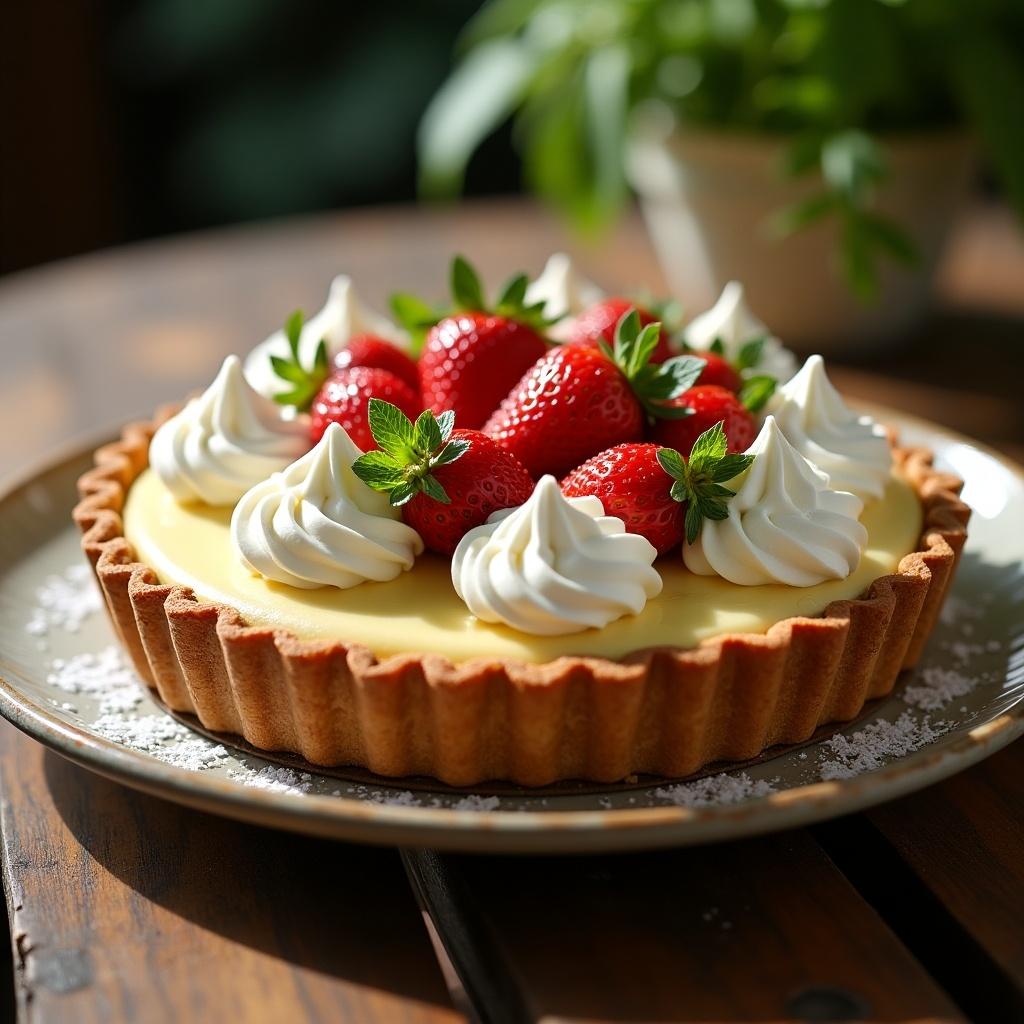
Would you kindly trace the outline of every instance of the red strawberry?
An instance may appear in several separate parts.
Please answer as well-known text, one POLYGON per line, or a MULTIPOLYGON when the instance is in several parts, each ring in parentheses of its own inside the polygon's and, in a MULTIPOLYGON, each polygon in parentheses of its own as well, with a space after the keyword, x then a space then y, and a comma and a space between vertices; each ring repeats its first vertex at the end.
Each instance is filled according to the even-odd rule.
MULTIPOLYGON (((657 317, 625 298, 607 298, 590 307, 578 316, 573 323, 569 340, 569 344, 588 344, 595 345, 602 339, 610 345, 614 342, 617 325, 625 314, 635 308, 642 327, 656 322, 657 317)), ((658 342, 650 358, 652 363, 662 363, 673 355, 670 345, 667 331, 662 329, 659 334, 658 342)))
POLYGON ((467 531, 484 523, 493 512, 523 504, 533 491, 534 481, 517 459, 477 430, 453 430, 454 416, 449 410, 437 418, 427 409, 413 423, 400 409, 384 401, 371 400, 369 407, 370 426, 381 450, 369 452, 353 463, 354 472, 373 489, 389 493, 392 505, 401 507, 405 522, 417 530, 427 548, 449 557, 467 531))
POLYGON ((628 531, 644 536, 662 555, 686 538, 691 544, 695 541, 704 518, 723 519, 727 514, 726 502, 734 493, 722 485, 744 471, 753 462, 753 456, 727 453, 726 440, 720 425, 716 424, 696 439, 691 457, 685 459, 675 450, 648 443, 623 444, 609 449, 593 457, 570 473, 561 484, 567 497, 593 495, 600 499, 606 514, 620 518, 628 531))
POLYGON ((571 472, 561 483, 562 492, 569 497, 592 495, 600 498, 606 514, 621 519, 629 532, 643 535, 662 554, 679 544, 684 535, 684 506, 670 495, 672 480, 658 461, 659 446, 651 443, 627 443, 610 448, 591 458, 571 472))
POLYGON ((338 371, 357 366, 373 367, 390 371, 416 391, 420 387, 418 366, 414 360, 390 341, 370 334, 362 334, 351 337, 345 347, 334 356, 334 366, 338 371))
POLYGON ((679 356, 659 366, 649 364, 649 356, 659 341, 660 324, 652 324, 640 330, 638 314, 633 309, 620 320, 613 350, 602 340, 597 348, 581 345, 561 345, 550 350, 531 367, 484 426, 484 431, 513 453, 536 478, 545 473, 561 475, 596 452, 613 445, 642 438, 645 415, 684 415, 664 403, 691 385, 704 364, 690 356, 679 356))
POLYGON ((756 423, 753 415, 736 394, 722 386, 701 384, 686 391, 669 401, 673 407, 689 409, 691 414, 679 419, 664 419, 657 421, 649 433, 650 439, 657 444, 676 449, 685 455, 689 454, 698 436, 717 423, 722 423, 730 452, 743 452, 756 436, 756 423))
POLYGON ((727 389, 735 393, 740 391, 743 382, 738 371, 721 355, 707 350, 696 354, 706 362, 698 382, 699 385, 716 385, 727 389))
MULTIPOLYGON (((419 383, 424 405, 436 414, 451 410, 465 428, 480 427, 518 379, 546 350, 546 343, 539 331, 545 326, 539 306, 524 306, 527 277, 521 274, 508 282, 494 310, 488 310, 477 274, 463 258, 455 257, 450 282, 458 311, 440 320, 427 332, 419 366, 419 383)), ((401 302, 409 303, 409 297, 395 297, 401 302)), ((427 309, 422 303, 417 305, 418 312, 427 309)))
POLYGON ((376 447, 368 419, 367 406, 371 399, 385 400, 399 407, 407 416, 415 417, 421 409, 421 401, 415 391, 399 377, 385 369, 355 365, 349 369, 336 371, 323 385, 313 401, 310 411, 311 416, 310 435, 313 445, 320 440, 329 423, 336 422, 340 424, 359 448, 366 451, 376 447))

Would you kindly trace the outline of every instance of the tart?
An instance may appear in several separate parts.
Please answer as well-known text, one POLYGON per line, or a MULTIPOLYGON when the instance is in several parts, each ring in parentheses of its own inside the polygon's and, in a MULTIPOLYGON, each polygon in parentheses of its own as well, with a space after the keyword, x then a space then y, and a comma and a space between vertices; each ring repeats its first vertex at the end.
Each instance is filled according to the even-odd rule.
MULTIPOLYGON (((934 626, 965 539, 969 510, 958 498, 960 480, 933 468, 931 453, 885 438, 885 473, 869 473, 871 458, 841 458, 843 445, 815 426, 813 411, 824 370, 813 360, 770 398, 756 441, 737 454, 728 510, 661 554, 613 512, 607 497, 595 510, 544 474, 527 498, 473 526, 450 553, 422 550, 430 528, 388 507, 382 488, 353 496, 359 517, 341 524, 371 546, 330 562, 330 585, 316 586, 323 547, 285 551, 286 577, 261 562, 298 525, 280 526, 296 497, 337 483, 329 473, 358 463, 360 454, 343 428, 334 425, 307 455, 298 416, 276 420, 255 400, 230 421, 246 426, 241 439, 224 430, 187 473, 167 469, 189 446, 182 427, 230 415, 230 396, 240 394, 241 363, 228 360, 212 396, 125 427, 120 440, 96 451, 94 468, 81 477, 75 517, 119 638, 143 681, 174 711, 194 714, 208 731, 239 735, 258 749, 297 753, 316 766, 357 766, 388 777, 423 775, 457 786, 498 779, 533 787, 569 778, 610 783, 640 773, 681 778, 712 762, 748 760, 775 745, 803 742, 825 723, 851 720, 873 699, 889 694, 903 669, 914 666, 934 626), (575 603, 553 618, 554 588, 529 603, 530 587, 516 579, 516 596, 529 605, 521 620, 507 610, 509 549, 534 543, 546 517, 561 517, 551 536, 584 532, 570 559, 588 582, 577 589, 609 622, 574 626, 575 603), (795 498, 781 487, 798 490, 804 504, 797 533, 774 537, 768 557, 757 556, 760 531, 786 523, 795 498), (822 531, 831 539, 808 561, 809 539, 822 531), (636 607, 608 612, 612 600, 636 607), (831 486, 832 478, 865 495, 831 486)), ((872 425, 873 438, 851 426, 848 440, 878 458, 880 430, 872 425)), ((559 297, 567 304, 566 267, 558 266, 559 297)), ((701 501, 692 488, 680 510, 701 501)), ((343 487, 361 487, 349 473, 343 487)))

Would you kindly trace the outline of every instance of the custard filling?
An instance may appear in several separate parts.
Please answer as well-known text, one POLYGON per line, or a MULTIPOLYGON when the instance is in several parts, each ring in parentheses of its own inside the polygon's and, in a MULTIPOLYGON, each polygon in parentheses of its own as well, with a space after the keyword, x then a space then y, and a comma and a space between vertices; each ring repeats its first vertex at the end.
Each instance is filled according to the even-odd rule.
POLYGON ((472 658, 503 659, 540 663, 565 655, 585 655, 616 659, 640 649, 657 646, 691 647, 715 635, 731 632, 763 633, 781 618, 818 615, 834 600, 856 598, 878 577, 895 572, 903 556, 917 548, 922 525, 921 504, 910 486, 894 473, 882 498, 866 504, 861 520, 868 532, 868 543, 857 569, 849 577, 801 589, 782 585, 738 586, 719 577, 699 576, 687 571, 677 550, 654 563, 663 578, 664 590, 637 616, 628 616, 597 630, 557 637, 532 636, 476 620, 453 590, 449 561, 432 554, 421 555, 412 570, 387 583, 366 582, 350 589, 300 590, 252 576, 235 555, 229 535, 231 508, 178 504, 156 475, 147 469, 129 489, 123 515, 125 533, 139 560, 151 567, 162 581, 189 587, 200 599, 234 606, 249 624, 287 629, 301 638, 363 644, 379 657, 408 652, 438 653, 458 662, 472 658))

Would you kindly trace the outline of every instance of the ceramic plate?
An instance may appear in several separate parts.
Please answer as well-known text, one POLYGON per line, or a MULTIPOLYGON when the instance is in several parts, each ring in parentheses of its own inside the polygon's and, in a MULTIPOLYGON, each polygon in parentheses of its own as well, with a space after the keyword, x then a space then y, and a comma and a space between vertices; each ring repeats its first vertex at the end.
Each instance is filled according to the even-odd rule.
POLYGON ((501 788, 454 791, 429 780, 388 781, 364 773, 320 774, 297 762, 273 762, 199 734, 167 715, 138 686, 120 655, 79 550, 79 536, 69 520, 76 477, 89 465, 91 447, 46 466, 0 499, 0 712, 27 733, 78 763, 126 784, 200 809, 271 826, 351 840, 472 851, 605 851, 700 843, 755 834, 833 817, 906 794, 968 767, 1024 733, 1024 479, 1019 469, 979 444, 924 423, 881 411, 879 417, 900 426, 904 440, 933 447, 939 464, 965 478, 964 498, 974 509, 969 539, 950 600, 921 665, 854 725, 824 730, 813 742, 744 766, 685 782, 648 779, 617 787, 564 786, 540 791, 501 788))

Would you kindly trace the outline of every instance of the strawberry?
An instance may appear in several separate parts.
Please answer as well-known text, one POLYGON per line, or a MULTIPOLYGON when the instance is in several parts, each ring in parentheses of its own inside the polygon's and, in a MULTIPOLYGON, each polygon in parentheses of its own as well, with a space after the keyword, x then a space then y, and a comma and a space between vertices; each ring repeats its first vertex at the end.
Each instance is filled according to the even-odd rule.
POLYGON ((566 497, 595 496, 601 499, 606 514, 621 519, 628 531, 643 536, 662 554, 679 544, 683 537, 684 507, 670 496, 671 480, 658 461, 659 446, 651 443, 632 442, 612 447, 592 457, 568 474, 561 482, 561 488, 566 497))
POLYGON ((368 419, 368 403, 375 399, 389 401, 401 409, 407 416, 416 416, 421 408, 421 401, 417 393, 399 377, 387 370, 368 366, 356 366, 333 373, 324 383, 314 399, 310 409, 310 437, 313 444, 317 443, 330 423, 337 422, 343 427, 357 446, 365 452, 376 447, 368 419))
POLYGON ((700 384, 669 400, 669 404, 680 410, 689 410, 680 418, 664 418, 656 422, 649 432, 650 440, 688 454, 698 436, 715 423, 722 423, 730 452, 742 452, 751 444, 758 432, 754 414, 765 405, 775 389, 775 378, 758 376, 745 381, 738 395, 721 386, 700 384))
POLYGON ((401 379, 415 391, 419 390, 419 370, 416 362, 394 344, 382 338, 367 333, 351 337, 345 347, 334 356, 334 366, 336 370, 344 370, 354 366, 365 366, 387 370, 401 379))
POLYGON ((673 405, 691 411, 685 418, 658 421, 650 431, 651 440, 658 444, 677 449, 685 455, 689 454, 697 437, 714 424, 722 422, 730 452, 743 452, 754 439, 756 432, 755 418, 742 404, 734 393, 723 387, 702 384, 689 389, 671 401, 673 405))
MULTIPOLYGON (((542 313, 543 304, 524 305, 528 278, 521 274, 509 281, 493 309, 488 309, 478 275, 462 257, 455 257, 451 271, 451 287, 455 302, 455 312, 440 319, 427 331, 419 364, 420 389, 425 406, 436 414, 452 410, 463 427, 479 428, 526 369, 545 353, 546 343, 541 332, 547 325, 542 313)), ((433 314, 430 307, 409 296, 400 295, 392 298, 392 306, 411 330, 421 330, 433 314)))
POLYGON ((597 347, 567 344, 551 349, 531 367, 484 426, 484 432, 514 454, 535 477, 548 473, 560 476, 595 452, 616 444, 641 439, 646 416, 689 416, 689 412, 672 408, 667 401, 692 385, 704 363, 691 356, 678 356, 659 366, 650 364, 650 356, 659 342, 660 324, 652 324, 640 329, 639 315, 632 309, 619 320, 613 349, 600 339, 597 347))
POLYGON ((484 523, 493 512, 523 504, 533 492, 534 482, 520 462, 483 433, 469 429, 454 430, 455 415, 449 410, 437 417, 427 409, 413 423, 401 409, 376 398, 369 403, 369 421, 373 437, 380 450, 366 453, 352 465, 357 476, 372 488, 389 494, 392 505, 401 508, 404 521, 419 533, 427 549, 450 556, 466 532, 484 523))
POLYGON ((737 371, 723 356, 713 352, 707 351, 698 354, 705 362, 705 366, 698 381, 699 385, 716 385, 727 389, 735 393, 742 388, 742 379, 737 371))
POLYGON ((663 555, 687 537, 693 543, 703 518, 722 519, 726 513, 725 502, 733 493, 720 485, 747 469, 754 456, 727 454, 725 437, 719 424, 706 432, 695 442, 690 460, 685 460, 677 451, 649 443, 631 443, 615 446, 591 458, 571 472, 561 483, 562 491, 568 497, 592 495, 600 499, 606 514, 621 519, 627 531, 643 536, 663 555))
MULTIPOLYGON (((605 298, 587 309, 576 318, 572 325, 568 343, 596 345, 601 339, 610 345, 614 342, 617 325, 625 314, 635 308, 641 327, 656 323, 656 316, 626 298, 605 298)), ((650 358, 651 362, 662 363, 673 355, 669 342, 668 332, 663 329, 659 333, 658 342, 650 358)))

